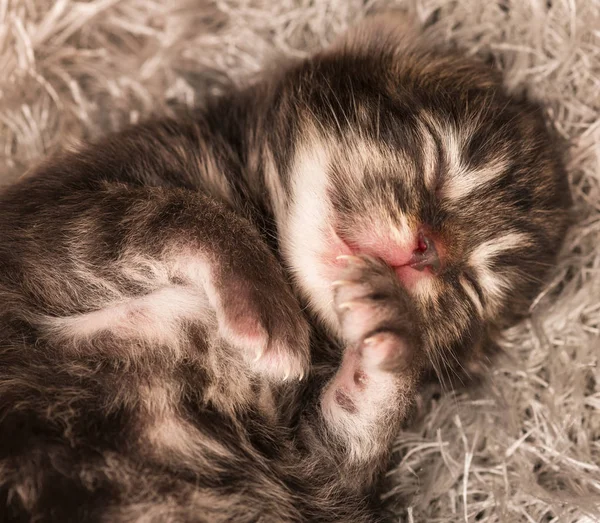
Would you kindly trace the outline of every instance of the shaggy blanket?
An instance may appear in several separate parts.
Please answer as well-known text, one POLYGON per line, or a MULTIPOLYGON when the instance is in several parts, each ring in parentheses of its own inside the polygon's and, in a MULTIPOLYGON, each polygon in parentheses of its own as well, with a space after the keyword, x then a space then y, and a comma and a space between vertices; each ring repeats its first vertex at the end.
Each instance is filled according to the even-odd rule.
MULTIPOLYGON (((413 10, 421 21, 430 21, 430 38, 481 56, 494 56, 511 90, 524 91, 548 104, 549 113, 569 145, 568 169, 578 216, 550 285, 533 305, 531 319, 506 333, 502 344, 507 354, 496 366, 487 383, 478 389, 455 392, 428 390, 421 396, 414 422, 398 439, 386 497, 403 522, 600 522, 600 136, 600 2, 596 0, 410 0, 395 3, 413 10)), ((154 113, 168 113, 177 104, 202 105, 206 96, 249 78, 279 56, 303 56, 328 42, 380 2, 351 0, 0 0, 0 141, 1 183, 13 181, 44 155, 72 140, 97 136, 154 113)))

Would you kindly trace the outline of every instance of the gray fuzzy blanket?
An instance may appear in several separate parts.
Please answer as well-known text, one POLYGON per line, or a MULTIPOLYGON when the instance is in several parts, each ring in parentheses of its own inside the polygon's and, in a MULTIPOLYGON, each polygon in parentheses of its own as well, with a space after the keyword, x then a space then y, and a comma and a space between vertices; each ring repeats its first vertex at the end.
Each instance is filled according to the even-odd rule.
MULTIPOLYGON (((390 473, 388 499, 398 506, 399 519, 413 522, 600 522, 600 27, 599 0, 412 0, 393 3, 414 10, 420 20, 434 20, 430 38, 463 48, 469 53, 495 56, 512 90, 524 90, 547 102, 551 116, 570 145, 569 170, 576 205, 577 225, 572 229, 553 280, 533 306, 531 320, 507 332, 503 344, 508 356, 499 362, 488 383, 480 389, 453 393, 424 392, 414 425, 396 441, 396 463, 390 473)), ((0 0, 0 140, 1 184, 16 179, 45 154, 77 139, 96 136, 154 112, 167 113, 177 104, 201 105, 207 95, 249 78, 279 56, 303 56, 332 39, 379 2, 355 0, 0 0)))

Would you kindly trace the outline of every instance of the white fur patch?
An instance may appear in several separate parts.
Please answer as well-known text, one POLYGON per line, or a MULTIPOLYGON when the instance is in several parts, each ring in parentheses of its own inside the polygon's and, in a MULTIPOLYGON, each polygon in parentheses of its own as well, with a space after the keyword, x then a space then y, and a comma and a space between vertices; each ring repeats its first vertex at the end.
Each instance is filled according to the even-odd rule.
POLYGON ((416 279, 410 290, 413 295, 419 299, 426 302, 435 302, 440 292, 440 288, 437 278, 430 276, 424 276, 416 279))
POLYGON ((41 323, 51 336, 57 336, 66 346, 92 340, 96 336, 107 333, 119 339, 141 342, 130 347, 140 347, 147 343, 161 344, 175 351, 179 350, 182 340, 182 322, 193 321, 205 324, 214 319, 216 302, 215 293, 210 280, 210 268, 201 253, 192 254, 174 250, 166 253, 159 259, 152 259, 136 254, 125 254, 115 265, 115 270, 128 280, 134 282, 147 291, 142 295, 132 297, 124 295, 114 283, 102 278, 83 264, 78 265, 79 276, 87 282, 98 308, 91 312, 60 317, 43 317, 41 323), (184 284, 174 284, 171 279, 176 276, 184 280, 184 284))
POLYGON ((524 247, 529 244, 530 240, 529 236, 525 233, 515 232, 511 232, 483 243, 475 248, 471 253, 469 257, 469 264, 476 269, 484 267, 488 267, 491 262, 495 257, 504 252, 524 247))
POLYGON ((55 334, 64 339, 77 340, 88 340, 102 333, 108 333, 121 339, 135 339, 151 343, 158 343, 176 347, 180 341, 180 321, 185 320, 205 320, 208 314, 208 305, 205 295, 196 288, 177 286, 169 286, 140 297, 110 304, 96 311, 72 316, 47 319, 45 323, 55 334))
POLYGON ((282 236, 284 240, 282 247, 302 288, 308 291, 308 295, 314 308, 326 317, 331 325, 335 324, 336 320, 332 305, 332 298, 328 280, 323 273, 323 266, 319 263, 321 255, 328 250, 325 241, 328 232, 322 229, 328 222, 329 210, 326 192, 328 180, 327 171, 330 156, 326 147, 317 136, 308 146, 300 147, 292 168, 291 177, 293 181, 292 192, 292 201, 288 220, 285 224, 282 236))
POLYGON ((504 159, 498 159, 477 169, 468 169, 467 167, 460 165, 453 169, 449 169, 446 180, 442 188, 441 193, 442 197, 452 201, 460 200, 481 187, 490 183, 500 176, 506 169, 508 165, 508 161, 504 159))
POLYGON ((502 299, 506 293, 510 288, 510 283, 506 277, 498 274, 495 274, 486 269, 486 270, 479 270, 479 282, 485 294, 490 298, 489 300, 493 306, 497 305, 498 301, 502 299))
MULTIPOLYGON (((437 133, 442 142, 443 150, 447 165, 443 184, 439 195, 446 200, 455 201, 463 199, 479 188, 488 184, 501 176, 508 166, 508 160, 504 154, 494 160, 476 169, 469 168, 462 163, 462 152, 467 145, 473 133, 475 122, 467 122, 459 129, 453 126, 439 122, 431 115, 425 113, 423 116, 437 133)), ((427 186, 431 189, 432 179, 432 174, 427 174, 425 179, 427 186)), ((425 140, 426 151, 431 148, 431 144, 427 144, 427 140, 425 140)))
POLYGON ((483 316, 483 307, 480 299, 477 293, 473 288, 471 284, 462 276, 460 278, 460 282, 463 289, 468 296, 471 301, 476 308, 479 316, 483 316))
POLYGON ((492 271, 490 267, 493 260, 501 253, 526 246, 530 240, 526 233, 511 232, 483 243, 474 249, 469 257, 469 263, 475 270, 478 276, 478 279, 484 293, 490 297, 490 301, 493 305, 499 301, 510 287, 510 283, 506 277, 492 271))
POLYGON ((421 123, 419 123, 419 132, 422 143, 423 167, 423 173, 422 173, 427 189, 433 190, 436 182, 436 171, 438 159, 438 153, 436 143, 428 129, 421 123))
POLYGON ((395 223, 390 224, 390 229, 389 227, 391 241, 400 248, 411 248, 414 242, 414 238, 413 227, 410 226, 406 215, 399 210, 395 209, 393 220, 395 223))
POLYGON ((450 171, 441 191, 442 197, 454 201, 464 198, 474 191, 498 178, 505 170, 508 165, 506 160, 499 159, 486 165, 478 169, 469 169, 461 166, 459 169, 450 171))
POLYGON ((286 211, 285 206, 286 198, 284 190, 281 183, 281 176, 274 158, 273 153, 269 148, 265 147, 263 155, 264 171, 265 181, 270 197, 270 201, 273 202, 273 210, 275 217, 276 223, 283 223, 286 211))
POLYGON ((151 446, 151 452, 169 461, 173 458, 196 466, 200 465, 205 466, 211 455, 226 456, 230 455, 226 448, 217 441, 200 433, 197 429, 178 414, 177 409, 179 398, 176 387, 165 383, 155 383, 149 386, 141 387, 140 394, 147 416, 146 423, 145 438, 151 446))

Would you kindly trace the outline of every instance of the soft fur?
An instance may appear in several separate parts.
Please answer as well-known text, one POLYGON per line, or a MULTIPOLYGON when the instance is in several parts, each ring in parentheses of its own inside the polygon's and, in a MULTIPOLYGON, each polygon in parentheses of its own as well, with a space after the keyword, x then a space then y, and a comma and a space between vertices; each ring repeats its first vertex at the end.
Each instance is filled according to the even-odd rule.
MULTIPOLYGON (((403 440, 402 450, 407 450, 407 446, 415 448, 415 452, 407 453, 407 461, 404 462, 399 469, 399 474, 404 477, 409 471, 412 475, 412 469, 407 467, 416 459, 424 458, 431 459, 432 453, 437 454, 436 458, 432 460, 433 471, 430 480, 428 479, 429 475, 425 473, 420 474, 420 481, 432 481, 431 485, 432 489, 425 489, 420 498, 418 497, 412 501, 421 504, 417 505, 424 514, 440 517, 444 520, 444 514, 448 514, 454 511, 460 514, 471 514, 472 510, 482 518, 489 514, 501 519, 508 519, 512 520, 519 516, 513 516, 511 511, 520 510, 517 514, 522 514, 524 510, 528 510, 524 507, 530 503, 534 506, 530 507, 536 519, 544 513, 543 510, 547 513, 551 510, 558 510, 558 507, 554 509, 549 508, 551 504, 555 501, 556 496, 544 496, 544 489, 552 489, 560 486, 562 496, 568 495, 569 489, 569 485, 574 485, 573 480, 577 478, 577 490, 573 490, 573 496, 581 497, 578 503, 580 509, 573 508, 573 510, 594 510, 594 499, 592 495, 594 486, 594 475, 597 474, 597 467, 594 463, 591 453, 596 452, 593 442, 594 435, 593 431, 598 429, 590 424, 588 438, 584 438, 577 436, 577 432, 573 432, 571 427, 569 427, 569 433, 565 433, 567 440, 561 439, 559 430, 562 425, 560 424, 570 423, 575 409, 582 408, 592 409, 596 408, 594 403, 595 383, 593 380, 572 380, 565 379, 564 369, 559 367, 561 371, 560 373, 553 372, 547 373, 548 366, 543 362, 547 361, 543 357, 530 361, 537 378, 530 383, 531 372, 523 372, 523 365, 522 361, 516 365, 517 371, 511 371, 508 369, 497 377, 498 383, 502 384, 511 383, 512 372, 516 372, 515 379, 520 380, 511 388, 503 388, 504 393, 511 390, 517 396, 508 398, 509 408, 513 409, 523 404, 522 398, 526 397, 527 390, 534 390, 526 387, 538 387, 544 383, 551 386, 547 387, 545 394, 549 394, 547 401, 555 408, 561 409, 560 400, 566 397, 571 399, 575 398, 574 393, 579 395, 591 398, 587 401, 582 400, 570 407, 566 412, 569 412, 570 416, 560 416, 556 418, 559 424, 555 423, 547 423, 543 422, 551 416, 559 415, 540 407, 544 405, 544 394, 535 396, 536 402, 527 409, 523 405, 523 416, 530 416, 533 421, 525 423, 534 423, 536 424, 523 432, 519 432, 518 425, 508 424, 502 430, 498 430, 497 423, 493 421, 493 416, 499 417, 503 420, 506 416, 499 410, 497 405, 490 413, 489 408, 489 403, 481 402, 473 404, 476 406, 481 405, 487 410, 481 414, 481 419, 477 418, 477 411, 470 410, 465 413, 461 410, 455 411, 457 415, 453 415, 451 409, 443 405, 441 410, 444 414, 443 419, 437 418, 429 418, 434 420, 428 424, 424 425, 424 436, 427 438, 430 430, 435 445, 423 445, 423 443, 405 436, 403 440), (496 503, 490 503, 490 498, 485 496, 491 496, 494 491, 494 496, 498 496, 498 488, 506 490, 507 495, 512 492, 511 488, 515 488, 515 483, 517 475, 517 471, 522 471, 530 461, 535 465, 532 472, 540 479, 537 483, 529 481, 523 482, 527 489, 517 487, 515 490, 517 498, 517 504, 513 503, 506 503, 502 501, 502 495, 496 503), (460 465, 456 455, 451 452, 458 452, 458 450, 452 451, 444 444, 445 439, 450 436, 446 435, 450 430, 457 430, 457 434, 465 436, 459 440, 464 444, 463 450, 465 458, 460 465), (498 466, 501 473, 497 476, 503 479, 501 484, 496 487, 492 484, 483 489, 483 495, 480 492, 479 486, 476 492, 470 489, 471 483, 481 481, 487 471, 490 471, 490 478, 496 478, 494 468, 498 466), (444 477, 453 480, 452 471, 458 471, 466 473, 461 479, 457 474, 453 479, 458 482, 457 490, 450 488, 451 483, 444 483, 444 477), (568 386, 569 395, 559 394, 555 385, 573 383, 568 386), (481 465, 477 465, 477 454, 487 457, 486 468, 481 465), (501 453, 507 464, 504 468, 493 459, 501 453), (436 492, 440 492, 441 497, 437 503, 429 503, 431 495, 435 496, 436 492), (538 503, 534 505, 531 502, 531 496, 537 496, 541 498, 546 505, 538 503), (566 465, 562 467, 557 467, 551 464, 555 460, 563 460, 564 458, 566 465), (464 416, 475 416, 475 419, 470 420, 472 424, 466 423, 464 416), (511 437, 513 434, 515 443, 514 445, 509 444, 507 438, 511 437), (487 436, 482 440, 480 435, 473 441, 474 435, 483 433, 487 436), (482 423, 484 428, 488 422, 491 430, 487 431, 481 428, 482 423), (576 444, 567 444, 570 437, 575 439, 576 444), (461 509, 459 504, 466 502, 469 504, 461 509), (583 496, 586 492, 591 495, 587 499, 583 496), (439 468, 443 462, 444 466, 441 473, 439 468), (539 461, 534 463, 532 455, 539 461), (474 427, 481 427, 478 432, 474 427), (533 490, 531 485, 538 485, 533 490), (449 420, 444 424, 442 423, 445 419, 449 420), (459 500, 459 494, 464 497, 459 500), (440 462, 440 454, 443 459, 440 462), (436 429, 440 427, 439 433, 436 429), (489 491, 491 494, 484 494, 489 491), (540 445, 535 444, 540 441, 540 445), (561 478, 559 483, 557 478, 561 478), (525 379, 525 385, 522 384, 525 379), (450 473, 450 476, 444 475, 450 473), (511 402, 514 406, 510 406, 511 402), (571 478, 570 482, 567 478, 571 478), (475 452, 475 457, 472 456, 475 452), (542 511, 541 513, 535 511, 542 511), (542 508, 546 506, 546 509, 542 508)), ((26 35, 28 29, 31 33, 32 37, 38 39, 38 43, 36 45, 40 46, 40 67, 44 64, 48 65, 47 75, 52 81, 52 74, 56 72, 56 66, 41 59, 45 53, 50 54, 52 47, 45 46, 39 42, 45 35, 44 31, 25 26, 26 29, 21 30, 18 21, 20 16, 30 16, 35 19, 36 13, 23 11, 17 13, 17 17, 12 19, 14 24, 9 27, 14 27, 14 34, 20 38, 21 45, 14 47, 20 53, 21 61, 7 59, 7 65, 15 64, 19 64, 24 67, 31 62, 33 55, 27 52, 28 48, 26 35)), ((24 136, 24 131, 33 131, 33 134, 28 134, 28 136, 36 136, 36 125, 39 132, 43 133, 46 132, 41 126, 48 125, 52 126, 55 121, 47 116, 57 113, 49 113, 45 112, 43 103, 47 103, 52 98, 36 97, 36 106, 40 109, 36 112, 27 111, 27 104, 22 111, 22 118, 17 114, 13 114, 7 113, 5 120, 19 135, 24 136)), ((129 5, 122 3, 120 5, 108 10, 100 15, 96 20, 98 25, 89 26, 96 28, 98 32, 98 36, 104 35, 103 31, 114 31, 116 26, 121 31, 134 32, 138 29, 140 24, 137 11, 128 9, 129 5), (136 22, 137 26, 128 25, 124 27, 122 23, 118 23, 118 20, 129 17, 136 22), (106 20, 103 16, 107 16, 106 20), (109 25, 102 25, 104 23, 109 25)), ((593 314, 596 309, 592 307, 588 312, 585 308, 581 308, 585 300, 582 301, 580 294, 575 297, 575 291, 582 282, 572 273, 568 275, 570 284, 563 287, 561 291, 563 294, 563 300, 568 300, 571 295, 577 304, 577 308, 573 307, 573 310, 578 311, 578 317, 580 322, 585 322, 587 330, 589 330, 587 324, 591 325, 591 335, 594 336, 593 325, 593 314)), ((590 253, 591 239, 595 229, 593 228, 594 220, 589 220, 584 223, 588 235, 575 235, 572 243, 568 245, 568 248, 573 249, 578 245, 580 257, 574 263, 585 264, 585 253, 590 253)), ((76 12, 72 18, 61 16, 59 10, 67 7, 67 4, 56 4, 55 11, 55 17, 47 17, 45 27, 47 32, 53 22, 57 24, 60 19, 61 28, 69 22, 73 23, 79 23, 82 15, 77 16, 76 12)), ((102 119, 98 118, 93 118, 90 111, 85 112, 85 98, 81 97, 77 84, 68 83, 64 85, 70 86, 73 95, 78 102, 79 106, 83 109, 78 115, 84 119, 89 118, 88 122, 96 124, 102 119)), ((555 329, 560 326, 561 322, 559 321, 552 322, 553 326, 543 322, 537 321, 530 325, 535 325, 536 329, 531 331, 531 339, 541 339, 545 341, 546 337, 540 335, 540 327, 544 329, 555 329)), ((36 140, 28 142, 22 140, 18 142, 22 148, 16 151, 17 155, 12 153, 12 142, 6 142, 11 146, 7 149, 14 159, 24 158, 27 143, 32 144, 31 147, 34 152, 31 156, 35 155, 36 140), (19 150, 21 155, 19 157, 19 150)), ((595 185, 587 186, 584 183, 589 183, 584 172, 584 178, 577 179, 578 187, 582 187, 582 192, 588 200, 594 197, 595 185)), ((524 338, 526 332, 522 330, 518 331, 509 334, 513 337, 506 342, 508 348, 512 342, 512 346, 517 346, 515 340, 520 339, 522 347, 527 348, 527 344, 522 341, 530 338, 524 338)), ((230 17, 228 22, 234 22, 236 14, 243 13, 246 15, 259 12, 261 11, 244 11, 241 9, 228 10, 226 6, 220 6, 221 9, 226 12, 225 18, 230 17)), ((153 35, 148 35, 135 40, 129 40, 125 39, 125 44, 130 46, 141 45, 152 41, 153 35)), ((414 483, 409 481, 407 477, 398 480, 399 489, 409 494, 414 483)), ((438 31, 443 24, 452 19, 452 17, 460 16, 460 9, 457 10, 448 15, 448 19, 444 18, 445 12, 438 13, 439 17, 438 31)), ((481 16, 487 19, 495 15, 496 11, 481 13, 476 9, 471 9, 467 11, 471 17, 481 16)), ((97 93, 98 90, 94 83, 89 83, 89 69, 84 73, 88 75, 88 82, 82 82, 82 87, 87 87, 90 93, 97 93)), ((561 19, 559 23, 564 23, 563 17, 556 13, 563 7, 555 5, 549 12, 550 21, 553 15, 561 19)), ((573 157, 583 166, 589 166, 591 161, 582 152, 582 155, 573 157)), ((558 339, 554 333, 546 343, 555 344, 563 351, 569 346, 555 341, 558 339)), ((56 91, 52 89, 52 84, 45 84, 39 79, 43 77, 38 76, 37 79, 40 85, 44 86, 49 94, 54 96, 56 91)), ((585 145, 585 140, 590 140, 593 135, 593 127, 591 132, 582 135, 582 139, 580 147, 584 147, 582 150, 586 152, 585 145)), ((210 15, 205 19, 207 23, 217 22, 216 18, 217 11, 211 10, 210 15)), ((589 365, 581 367, 577 367, 573 369, 573 373, 578 372, 578 373, 589 372, 591 367, 589 365)), ((504 29, 497 27, 490 23, 486 27, 493 36, 494 31, 500 31, 504 29)), ((164 40, 173 46, 168 49, 175 52, 177 54, 176 45, 172 43, 178 40, 172 38, 164 40)), ((561 73, 560 69, 556 73, 561 80, 566 81, 575 81, 570 77, 565 78, 565 72, 561 73)), ((533 348, 532 356, 543 354, 539 352, 545 345, 540 345, 533 348)), ((139 74, 149 74, 148 70, 152 71, 153 62, 149 61, 146 65, 147 69, 139 74)), ((183 31, 178 37, 180 39, 186 24, 176 24, 176 31, 183 31)), ((585 13, 581 16, 587 16, 588 23, 592 24, 594 13, 585 13)), ((179 86, 179 93, 190 93, 180 81, 179 86)), ((63 46, 64 39, 57 37, 54 42, 55 45, 63 46)), ((154 50, 149 50, 147 57, 161 56, 154 50)), ((99 7, 94 4, 90 4, 88 13, 95 13, 94 9, 99 7)), ((580 93, 585 93, 585 84, 582 84, 581 88, 577 91, 579 95, 584 96, 580 93)), ((459 27, 454 29, 460 34, 465 33, 466 29, 459 27)), ((593 413, 585 415, 583 419, 589 419, 591 424, 593 413)), ((86 37, 84 45, 90 45, 93 41, 86 37)), ((416 517, 414 510, 409 510, 409 516, 416 517)), ((144 11, 147 7, 136 5, 137 9, 144 11)), ((577 29, 577 24, 573 24, 568 28, 575 30, 577 29)), ((531 24, 525 24, 522 25, 531 31, 531 24)), ((586 117, 584 113, 581 113, 580 119, 584 121, 586 117)), ((118 89, 110 91, 118 97, 118 89)), ((521 10, 526 8, 515 6, 513 9, 521 10)), ((138 53, 136 59, 139 60, 143 53, 138 53)), ((590 68, 593 63, 588 61, 586 65, 590 68)), ((504 13, 505 11, 497 7, 499 13, 504 13)), ((98 102, 103 97, 97 97, 94 102, 98 102)), ((137 95, 141 95, 144 91, 136 91, 137 95)), ((133 118, 137 117, 135 112, 130 114, 133 118)), ((436 24, 432 29, 433 34, 435 34, 436 24)), ((92 59, 96 59, 93 54, 88 56, 92 59)), ((185 15, 177 14, 183 20, 185 15)), ((117 119, 113 125, 120 125, 117 119)), ((558 364, 553 362, 549 369, 555 368, 551 366, 558 364)), ((231 71, 231 65, 227 64, 228 70, 231 71)), ((200 81, 205 81, 208 76, 200 79, 200 81)), ((227 24, 224 29, 221 26, 220 30, 227 30, 227 24)), ((573 329, 572 321, 568 328, 573 329)), ((544 44, 535 43, 542 48, 544 44)), ((118 67, 125 67, 120 62, 118 67)), ((592 107, 592 115, 596 115, 592 107)), ((44 144, 42 140, 37 146, 44 144)), ((594 277, 586 275, 586 279, 594 277)), ((456 409, 457 405, 455 403, 452 407, 456 409)), ((523 16, 528 14, 525 9, 523 16)), ((272 17, 272 12, 266 16, 272 17)), ((74 67, 71 61, 69 67, 74 67)), ((509 67, 514 64, 512 62, 508 64, 509 67)), ((10 138, 10 132, 5 135, 10 138)), ((572 344, 572 341, 567 340, 567 343, 572 344)), ((247 16, 244 16, 243 20, 247 20, 247 16)), ((580 194, 576 190, 576 197, 580 194)), ((513 15, 509 12, 508 18, 513 15)), ((155 88, 160 89, 157 83, 155 88)), ((61 82, 65 79, 63 74, 61 82)), ((69 121, 67 117, 63 122, 69 121)), ((104 115, 110 115, 106 111, 104 115)), ((447 397, 441 401, 447 401, 447 397)), ((585 45, 590 45, 586 43, 583 48, 586 49, 585 45)), ((538 318, 541 316, 537 315, 534 317, 538 318)), ((201 85, 199 92, 202 92, 201 85)), ((467 17, 466 10, 464 16, 467 17)), ((240 37, 240 33, 235 36, 240 37)), ((487 34, 485 38, 490 38, 487 34)), ((558 44, 553 44, 558 48, 558 44)), ((116 74, 112 70, 111 74, 116 74)), ((109 83, 106 87, 111 87, 109 83)), ((586 331, 584 328, 582 335, 586 331)), ((129 53, 133 52, 130 48, 129 53)), ((572 516, 576 519, 577 515, 572 516)), ((105 120, 109 126, 108 120, 105 120)), ((560 319, 560 316, 554 316, 560 319)), ((485 485, 490 482, 484 482, 485 485)), ((92 75, 93 78, 98 76, 92 75)), ((469 25, 465 23, 465 27, 469 25)), ((471 26, 468 30, 472 30, 471 26)), ((210 38, 206 41, 210 42, 210 38)), ((523 43, 519 40, 519 44, 523 43)), ((545 74, 553 74, 551 72, 545 74)), ((456 517, 464 517, 460 515, 456 517)), ((525 366, 526 370, 529 367, 525 366)))

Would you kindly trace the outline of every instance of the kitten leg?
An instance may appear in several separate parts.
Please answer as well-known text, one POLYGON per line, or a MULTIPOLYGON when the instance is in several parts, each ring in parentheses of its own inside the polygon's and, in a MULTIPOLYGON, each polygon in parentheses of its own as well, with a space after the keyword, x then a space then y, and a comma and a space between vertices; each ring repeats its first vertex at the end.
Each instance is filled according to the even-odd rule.
POLYGON ((347 257, 347 266, 335 284, 335 305, 346 345, 341 365, 335 375, 326 387, 321 398, 321 408, 330 430, 345 443, 352 461, 364 462, 387 453, 390 441, 395 434, 412 401, 418 379, 421 362, 417 323, 409 296, 399 284, 392 270, 379 261, 366 256, 356 257, 347 257))
MULTIPOLYGON (((5 251, 20 266, 29 266, 24 286, 32 292, 40 310, 47 313, 40 322, 47 335, 60 336, 63 343, 69 337, 74 344, 105 334, 177 346, 177 337, 185 334, 182 324, 192 321, 210 326, 207 316, 216 317, 218 336, 240 350, 250 370, 274 379, 299 378, 306 372, 309 358, 308 326, 279 263, 251 222, 228 210, 226 206, 194 191, 151 187, 145 188, 103 183, 95 190, 72 193, 58 202, 43 195, 47 187, 41 183, 42 188, 31 192, 36 198, 34 212, 13 216, 20 229, 35 228, 41 214, 52 226, 47 238, 30 233, 15 237, 5 251)), ((24 198, 16 186, 10 193, 9 198, 24 198)), ((2 213, 13 207, 5 196, 2 213)))

